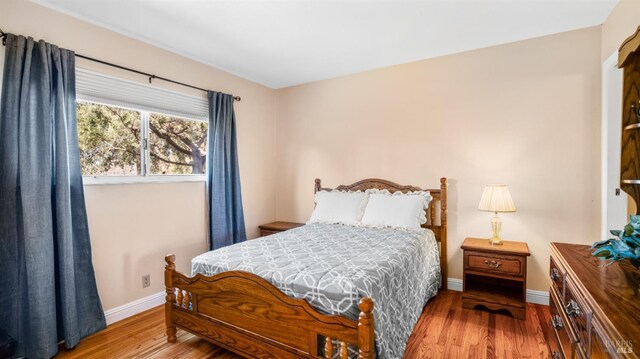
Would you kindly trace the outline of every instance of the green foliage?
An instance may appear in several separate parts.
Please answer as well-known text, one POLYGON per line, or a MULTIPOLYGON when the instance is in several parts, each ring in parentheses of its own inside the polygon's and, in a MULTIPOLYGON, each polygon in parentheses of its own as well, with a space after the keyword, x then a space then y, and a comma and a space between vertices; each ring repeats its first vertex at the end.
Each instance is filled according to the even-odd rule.
MULTIPOLYGON (((139 112, 115 107, 88 103, 78 103, 78 129, 81 163, 83 175, 136 175, 141 173, 141 121, 139 112)), ((151 174, 205 174, 206 165, 207 135, 208 123, 200 121, 187 120, 158 114, 149 114, 149 150, 151 174)))
POLYGON ((205 174, 206 163, 207 137, 208 123, 200 121, 182 120, 173 117, 155 114, 151 114, 149 121, 150 139, 151 173, 156 174, 205 174))
POLYGON ((139 112, 113 107, 88 103, 78 103, 77 109, 78 119, 78 132, 82 172, 86 175, 133 175, 141 173, 140 144, 140 117, 139 112))
POLYGON ((640 267, 640 215, 632 215, 630 218, 630 223, 626 225, 622 231, 613 229, 610 233, 616 237, 596 242, 592 245, 593 255, 602 259, 611 261, 610 263, 621 261, 626 259, 631 261, 634 266, 640 267))

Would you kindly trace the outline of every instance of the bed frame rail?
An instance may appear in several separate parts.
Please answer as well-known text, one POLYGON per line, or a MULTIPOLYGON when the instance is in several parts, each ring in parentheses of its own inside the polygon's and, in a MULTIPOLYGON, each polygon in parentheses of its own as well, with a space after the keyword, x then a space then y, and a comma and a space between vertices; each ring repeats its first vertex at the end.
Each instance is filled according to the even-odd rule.
POLYGON ((341 316, 321 314, 304 300, 288 297, 266 280, 247 272, 235 271, 224 272, 210 277, 199 274, 191 278, 175 270, 175 255, 168 255, 165 259, 166 263, 165 272, 166 298, 165 310, 168 342, 176 341, 176 327, 191 332, 219 346, 249 358, 334 358, 334 343, 338 342, 336 353, 343 359, 348 358, 347 344, 358 346, 359 358, 366 359, 373 358, 375 349, 374 338, 373 300, 364 297, 359 303, 360 314, 358 320, 351 320, 341 316))

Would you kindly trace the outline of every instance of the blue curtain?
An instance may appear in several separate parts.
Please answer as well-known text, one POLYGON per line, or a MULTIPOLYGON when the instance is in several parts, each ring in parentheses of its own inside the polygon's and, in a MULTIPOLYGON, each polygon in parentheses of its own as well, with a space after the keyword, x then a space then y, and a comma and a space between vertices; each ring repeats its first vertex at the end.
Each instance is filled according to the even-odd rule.
POLYGON ((80 339, 105 327, 105 319, 97 291, 92 260, 80 166, 77 130, 75 87, 75 53, 44 42, 35 42, 32 38, 10 35, 7 37, 0 112, 0 264, 2 268, 0 276, 0 329, 18 341, 17 355, 33 359, 49 358, 57 353, 59 341, 64 340, 67 348, 75 347, 80 339))
POLYGON ((207 158, 208 165, 207 180, 207 188, 209 208, 209 243, 210 249, 216 249, 246 240, 246 236, 242 203, 237 153, 236 126, 232 95, 215 92, 208 92, 209 106, 209 119, 208 136, 209 142, 207 158))

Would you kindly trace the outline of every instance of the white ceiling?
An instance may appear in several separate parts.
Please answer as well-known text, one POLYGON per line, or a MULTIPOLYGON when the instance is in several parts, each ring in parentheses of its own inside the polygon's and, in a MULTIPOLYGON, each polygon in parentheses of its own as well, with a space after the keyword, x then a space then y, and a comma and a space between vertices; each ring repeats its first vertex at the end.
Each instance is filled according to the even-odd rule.
POLYGON ((210 65, 273 88, 280 88, 408 62, 602 24, 618 0, 441 0, 437 1, 293 0, 33 0, 38 3, 210 65))

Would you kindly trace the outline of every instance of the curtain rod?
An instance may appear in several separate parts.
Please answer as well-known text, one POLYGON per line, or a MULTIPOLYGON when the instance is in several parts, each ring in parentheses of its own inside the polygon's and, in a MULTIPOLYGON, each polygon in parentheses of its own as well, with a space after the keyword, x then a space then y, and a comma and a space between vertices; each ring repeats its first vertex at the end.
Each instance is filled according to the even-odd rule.
MULTIPOLYGON (((209 90, 173 80, 130 68, 123 66, 111 63, 101 60, 78 54, 75 54, 75 56, 80 58, 116 68, 127 71, 146 76, 151 84, 153 79, 157 79, 190 88, 206 92, 209 90)), ((6 46, 6 42, 7 34, 0 27, 0 38, 2 38, 2 45, 6 46)), ((241 101, 241 96, 233 96, 234 101, 241 101)))

